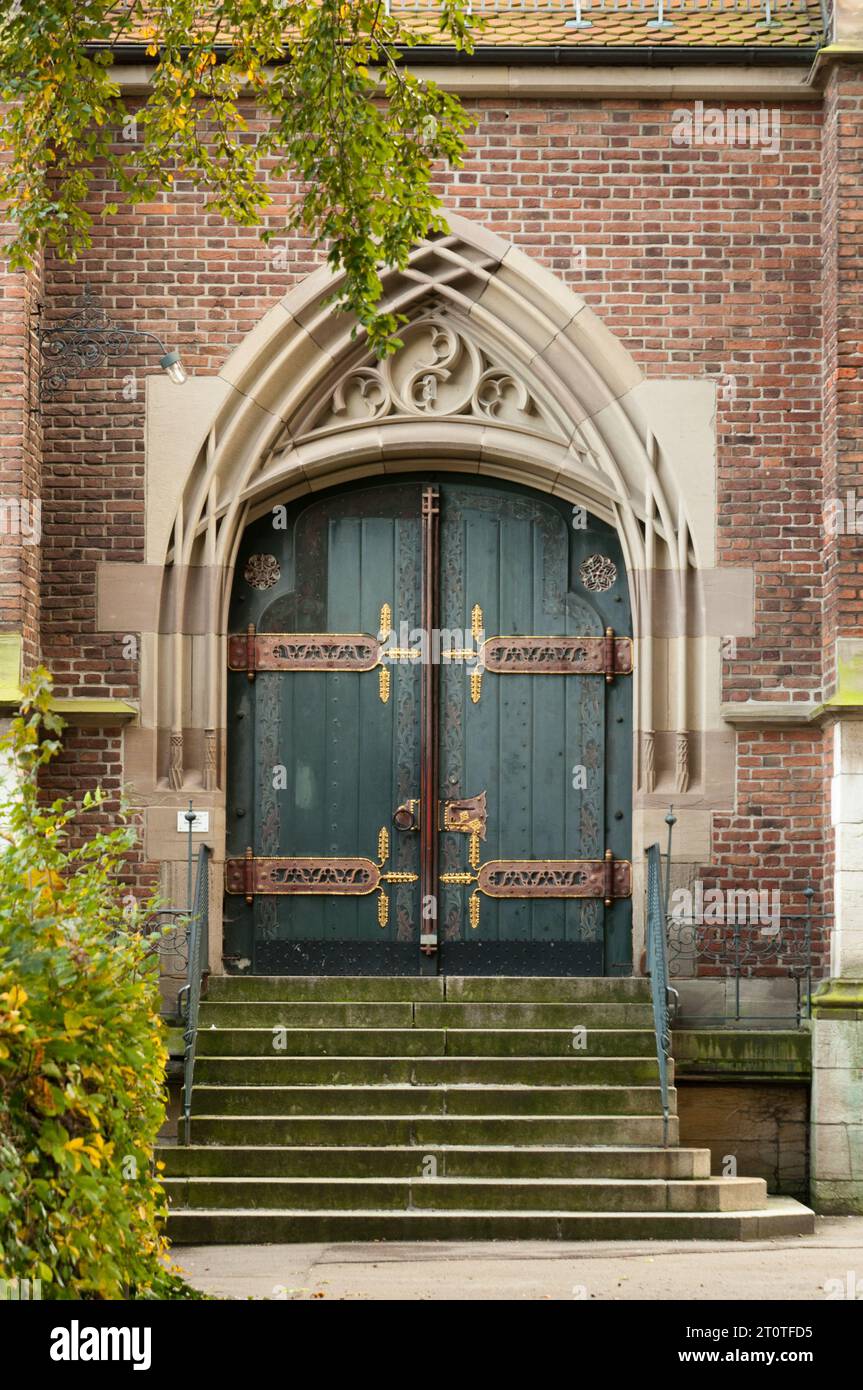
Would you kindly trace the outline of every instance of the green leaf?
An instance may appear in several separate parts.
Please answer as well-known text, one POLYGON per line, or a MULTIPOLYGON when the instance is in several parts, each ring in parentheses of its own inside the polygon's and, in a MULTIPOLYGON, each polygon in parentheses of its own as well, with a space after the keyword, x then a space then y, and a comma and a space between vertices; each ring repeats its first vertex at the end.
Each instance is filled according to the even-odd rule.
POLYGON ((208 205, 234 224, 258 228, 265 241, 294 227, 306 232, 343 278, 337 301, 381 355, 394 350, 399 319, 379 308, 385 267, 404 267, 416 242, 444 223, 432 178, 439 164, 461 165, 470 121, 456 97, 405 69, 399 50, 442 38, 469 52, 478 27, 465 0, 443 0, 436 35, 389 14, 377 0, 256 0, 180 0, 147 9, 144 35, 140 5, 107 0, 42 0, 0 23, 0 89, 6 94, 0 132, 7 158, 0 168, 0 197, 8 206, 14 232, 6 250, 12 267, 25 269, 45 246, 71 262, 90 246, 96 218, 113 216, 122 204, 170 196, 180 179, 204 193, 208 205), (110 74, 111 48, 132 41, 145 45, 153 71, 146 98, 126 97, 110 74), (274 179, 292 179, 300 189, 280 230, 269 222, 274 179), (248 95, 257 104, 256 138, 249 139, 248 95), (215 48, 229 37, 230 47, 214 64, 215 48))

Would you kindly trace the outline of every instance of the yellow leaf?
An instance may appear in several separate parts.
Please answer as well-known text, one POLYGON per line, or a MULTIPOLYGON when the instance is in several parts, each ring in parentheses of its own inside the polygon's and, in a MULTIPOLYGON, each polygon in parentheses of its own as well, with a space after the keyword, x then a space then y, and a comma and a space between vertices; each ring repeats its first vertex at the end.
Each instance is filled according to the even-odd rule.
POLYGON ((25 885, 29 890, 43 885, 39 896, 41 901, 50 901, 53 896, 53 889, 63 889, 63 880, 52 869, 30 869, 21 876, 25 885))

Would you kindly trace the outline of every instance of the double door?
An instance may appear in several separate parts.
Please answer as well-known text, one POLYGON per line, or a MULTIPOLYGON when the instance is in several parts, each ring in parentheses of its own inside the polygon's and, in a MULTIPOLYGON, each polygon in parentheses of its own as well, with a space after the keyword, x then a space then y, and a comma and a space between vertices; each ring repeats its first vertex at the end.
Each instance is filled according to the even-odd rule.
POLYGON ((229 635, 228 787, 225 934, 226 968, 270 974, 373 974, 412 973, 575 975, 630 972, 631 639, 625 574, 614 530, 569 504, 516 487, 448 475, 357 487, 272 510, 248 529, 238 556, 229 635))

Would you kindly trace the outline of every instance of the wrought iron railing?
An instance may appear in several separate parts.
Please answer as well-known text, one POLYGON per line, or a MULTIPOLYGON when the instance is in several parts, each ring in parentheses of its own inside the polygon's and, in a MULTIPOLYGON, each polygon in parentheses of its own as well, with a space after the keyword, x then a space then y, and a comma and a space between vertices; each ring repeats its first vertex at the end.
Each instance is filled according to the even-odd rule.
MULTIPOLYGON (((146 943, 143 954, 144 961, 157 960, 160 984, 164 986, 165 982, 184 982, 188 979, 189 908, 163 908, 150 913, 143 924, 142 933, 146 943)), ((176 997, 163 987, 161 993, 161 1015, 170 1022, 176 1015, 176 997)))
POLYGON ((802 912, 779 915, 775 920, 762 921, 747 913, 742 920, 708 921, 703 913, 697 917, 671 912, 667 919, 669 975, 676 981, 723 982, 725 986, 722 1009, 712 1012, 700 1005, 697 1014, 697 1023, 793 1023, 797 1027, 810 1013, 810 1001, 814 983, 829 975, 829 939, 830 923, 824 914, 813 912, 814 889, 810 885, 802 892, 807 904, 802 912), (790 987, 768 1004, 748 1006, 744 995, 752 995, 756 988, 767 1000, 767 982, 787 980, 790 987))
POLYGON ((209 913, 209 864, 211 852, 209 846, 201 846, 198 853, 194 894, 188 919, 188 960, 187 979, 178 996, 178 1007, 184 1026, 183 1095, 183 1142, 188 1144, 190 1140, 191 1105, 200 999, 209 969, 208 917, 209 913))
POLYGON ((667 889, 663 889, 663 880, 660 847, 655 843, 647 849, 647 964, 650 979, 663 1120, 663 1145, 668 1146, 670 1113, 669 1088, 669 1066, 671 1055, 671 1006, 670 995, 674 993, 669 984, 665 923, 667 908, 667 889))
POLYGON ((820 0, 825 45, 833 42, 834 34, 834 29, 835 11, 834 0, 820 0))
POLYGON ((826 914, 812 910, 816 890, 809 884, 795 893, 806 901, 802 912, 780 913, 780 890, 750 883, 721 889, 704 884, 698 864, 672 862, 672 834, 677 819, 671 806, 665 818, 668 834, 664 873, 660 861, 657 870, 665 891, 662 895, 667 975, 679 988, 671 989, 676 999, 675 1026, 793 1023, 797 1028, 810 1013, 813 985, 830 974, 831 921, 826 914), (745 1007, 744 993, 756 1007, 745 1007))

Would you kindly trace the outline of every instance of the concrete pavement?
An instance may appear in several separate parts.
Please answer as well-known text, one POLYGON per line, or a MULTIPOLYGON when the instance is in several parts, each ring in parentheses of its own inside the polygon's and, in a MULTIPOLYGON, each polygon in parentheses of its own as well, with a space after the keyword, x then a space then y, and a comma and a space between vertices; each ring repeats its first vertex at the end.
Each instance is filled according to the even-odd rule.
POLYGON ((815 1235, 758 1242, 567 1242, 385 1243, 175 1247, 172 1258, 196 1287, 225 1299, 446 1300, 610 1300, 763 1300, 824 1301, 831 1297, 863 1301, 863 1217, 818 1218, 815 1235))

